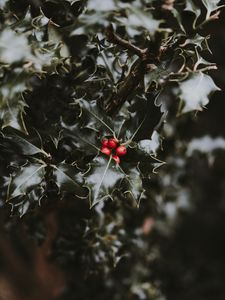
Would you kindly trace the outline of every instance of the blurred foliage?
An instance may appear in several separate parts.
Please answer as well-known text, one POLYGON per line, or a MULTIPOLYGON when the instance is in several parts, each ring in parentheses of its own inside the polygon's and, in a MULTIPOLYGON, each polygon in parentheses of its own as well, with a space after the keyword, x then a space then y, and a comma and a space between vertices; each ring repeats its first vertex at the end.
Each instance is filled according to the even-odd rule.
MULTIPOLYGON (((195 137, 196 114, 208 105, 210 95, 220 89, 225 83, 220 81, 221 76, 214 61, 219 55, 212 56, 216 43, 211 45, 210 28, 222 21, 218 20, 223 1, 165 0, 72 0, 68 1, 44 0, 0 0, 0 196, 1 231, 0 246, 0 289, 15 291, 16 297, 0 295, 4 299, 77 299, 132 299, 160 300, 213 299, 205 294, 208 277, 198 289, 193 287, 204 272, 205 259, 201 263, 201 250, 188 252, 183 244, 190 225, 195 234, 190 243, 195 244, 198 238, 203 239, 201 226, 212 227, 206 222, 207 212, 203 210, 205 220, 198 230, 198 217, 194 214, 195 210, 203 207, 203 198, 210 203, 210 197, 224 198, 224 168, 222 164, 224 157, 225 140, 220 130, 215 137, 208 129, 195 137), (100 153, 101 141, 106 138, 114 138, 127 147, 127 154, 121 158, 121 163, 117 165, 112 157, 100 153), (210 187, 212 183, 219 187, 211 192, 210 187), (194 261, 196 268, 188 265, 188 261, 194 261)), ((217 271, 205 267, 207 275, 217 271)), ((217 40, 221 39, 222 33, 217 30, 217 40)), ((220 294, 217 299, 224 299, 225 292, 220 294)), ((209 293, 216 290, 214 283, 209 293)), ((217 61, 221 68, 225 63, 217 61)))

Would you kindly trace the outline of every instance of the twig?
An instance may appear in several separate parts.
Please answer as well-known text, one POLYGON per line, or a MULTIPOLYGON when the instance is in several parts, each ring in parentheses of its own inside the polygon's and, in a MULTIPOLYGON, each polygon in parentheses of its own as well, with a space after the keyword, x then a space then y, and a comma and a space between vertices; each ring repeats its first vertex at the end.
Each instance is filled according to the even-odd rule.
POLYGON ((109 43, 110 42, 118 45, 125 49, 127 49, 131 51, 135 54, 139 56, 142 60, 146 60, 148 57, 148 48, 142 49, 132 44, 128 41, 122 38, 114 32, 113 26, 111 25, 107 27, 106 32, 109 43))
POLYGON ((122 106, 135 92, 144 80, 144 76, 147 72, 151 71, 156 68, 156 65, 149 63, 156 58, 149 52, 148 48, 142 49, 134 45, 128 41, 122 38, 115 33, 112 24, 106 30, 107 37, 109 42, 120 46, 124 49, 131 51, 139 57, 133 64, 129 73, 123 80, 117 92, 112 95, 107 101, 104 108, 107 114, 113 116, 122 106))

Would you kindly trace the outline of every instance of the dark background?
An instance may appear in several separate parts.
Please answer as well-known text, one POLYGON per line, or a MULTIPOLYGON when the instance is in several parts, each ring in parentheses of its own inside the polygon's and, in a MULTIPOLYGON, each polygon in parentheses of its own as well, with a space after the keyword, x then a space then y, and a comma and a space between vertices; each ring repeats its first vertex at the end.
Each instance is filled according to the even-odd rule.
MULTIPOLYGON (((225 220, 225 155, 223 151, 217 153, 214 164, 211 168, 205 158, 200 155, 191 159, 188 171, 190 175, 187 184, 192 192, 190 201, 194 204, 194 211, 182 214, 176 224, 174 232, 170 238, 163 239, 161 248, 163 255, 163 263, 160 264, 160 278, 163 278, 163 286, 166 294, 169 300, 184 300, 188 299, 197 300, 219 300, 225 299, 225 238, 224 234, 225 220)), ((211 38, 209 44, 212 50, 214 60, 217 64, 218 70, 211 73, 216 83, 222 90, 212 96, 211 100, 207 108, 203 113, 199 113, 194 121, 187 122, 187 119, 181 121, 177 129, 180 135, 188 141, 194 137, 200 137, 206 135, 216 137, 220 136, 225 137, 225 54, 225 11, 222 10, 219 20, 207 26, 206 31, 210 32, 211 38)))

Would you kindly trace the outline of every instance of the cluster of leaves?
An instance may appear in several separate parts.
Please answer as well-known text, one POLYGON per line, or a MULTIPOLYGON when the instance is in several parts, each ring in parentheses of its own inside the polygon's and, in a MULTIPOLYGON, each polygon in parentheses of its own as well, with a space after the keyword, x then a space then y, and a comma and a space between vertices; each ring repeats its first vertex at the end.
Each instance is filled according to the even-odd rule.
MULTIPOLYGON (((188 149, 181 147, 178 157, 173 156, 178 146, 174 143, 170 155, 162 151, 162 136, 177 140, 170 131, 177 116, 202 110, 208 103, 210 94, 218 89, 208 72, 216 68, 215 64, 208 61, 210 50, 208 44, 209 37, 203 30, 205 24, 219 17, 220 1, 203 0, 199 1, 183 0, 168 4, 164 1, 129 0, 50 1, 0 0, 0 68, 1 72, 0 109, 0 185, 1 205, 10 205, 14 213, 22 216, 28 212, 36 211, 38 206, 56 204, 61 200, 58 237, 55 241, 53 255, 57 262, 74 276, 71 285, 77 299, 88 299, 95 293, 99 300, 115 295, 114 299, 164 299, 157 282, 149 272, 152 262, 158 255, 157 247, 149 251, 148 235, 151 229, 151 217, 156 203, 161 204, 168 193, 172 199, 181 199, 178 205, 188 199, 188 191, 179 195, 180 179, 184 174, 186 164, 182 156, 191 155, 195 149, 199 150, 199 141, 192 142, 188 149), (115 138, 127 146, 127 154, 120 164, 99 152, 102 138, 115 138), (164 160, 169 165, 159 176, 154 173, 162 165, 164 160), (133 206, 139 206, 141 199, 144 206, 137 212, 133 206), (109 104, 115 106, 113 113, 108 113, 109 104), (86 290, 87 280, 91 290, 86 290), (121 276, 127 279, 120 283, 121 276), (139 221, 135 222, 138 213, 139 221), (93 207, 91 212, 87 207, 93 207)), ((171 204, 160 207, 168 225, 167 212, 171 212, 171 204)), ((223 141, 218 141, 219 147, 224 147, 223 141)))
MULTIPOLYGON (((116 190, 133 197, 138 205, 145 192, 143 181, 149 179, 151 171, 163 163, 155 157, 157 148, 161 145, 158 129, 168 110, 169 97, 180 98, 179 113, 200 109, 208 103, 208 94, 218 89, 209 75, 203 73, 215 66, 200 56, 200 52, 208 49, 207 37, 201 36, 196 29, 202 26, 198 21, 198 10, 191 1, 180 5, 173 10, 176 32, 172 31, 169 25, 169 20, 163 20, 158 16, 154 16, 154 2, 146 4, 140 1, 128 3, 109 1, 106 6, 101 4, 99 10, 94 10, 95 0, 87 4, 80 1, 60 3, 45 1, 39 9, 31 3, 26 8, 26 12, 17 11, 20 7, 12 1, 6 2, 2 14, 2 31, 0 35, 2 71, 1 103, 2 145, 12 144, 11 148, 18 148, 16 161, 9 161, 15 168, 7 177, 3 185, 7 186, 6 201, 14 203, 16 198, 22 206, 21 213, 25 212, 33 198, 40 203, 42 198, 46 196, 46 187, 50 181, 54 182, 56 192, 61 194, 71 192, 76 197, 86 197, 85 186, 88 190, 91 207, 105 198, 112 197, 116 190), (155 66, 142 75, 144 81, 131 88, 129 95, 130 102, 126 101, 121 110, 112 118, 104 112, 104 103, 116 97, 136 62, 133 53, 110 43, 104 35, 104 28, 111 23, 116 23, 116 30, 133 43, 145 46, 150 53, 149 63, 155 66), (116 166, 114 161, 108 160, 98 153, 101 138, 112 136, 129 145, 128 155, 122 165, 116 166), (181 21, 181 14, 178 9, 194 12, 195 17, 191 34, 187 35, 185 26, 181 21), (150 120, 154 110, 158 112, 153 124, 150 120), (59 21, 60 7, 64 10, 63 19, 59 21), (77 54, 71 47, 78 42, 77 54), (192 95, 192 86, 195 86, 196 92, 192 95), (16 14, 10 14, 14 9, 16 14)), ((212 18, 212 13, 218 9, 216 3, 213 7, 207 2, 203 2, 207 9, 205 22, 212 18)))

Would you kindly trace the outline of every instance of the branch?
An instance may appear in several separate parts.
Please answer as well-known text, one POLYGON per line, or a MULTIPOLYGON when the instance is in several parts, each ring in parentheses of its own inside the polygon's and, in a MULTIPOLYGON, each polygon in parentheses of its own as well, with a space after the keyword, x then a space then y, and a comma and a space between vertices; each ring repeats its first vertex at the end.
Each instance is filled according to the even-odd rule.
POLYGON ((107 102, 105 108, 106 113, 109 115, 113 116, 122 106, 128 99, 133 96, 135 92, 140 86, 143 82, 145 73, 153 70, 157 67, 153 64, 147 64, 139 59, 132 65, 130 73, 126 76, 119 89, 116 93, 113 94, 107 102))
POLYGON ((139 57, 133 64, 129 73, 124 79, 119 87, 118 91, 111 96, 107 101, 104 108, 107 114, 113 116, 122 106, 136 91, 140 87, 144 80, 145 73, 151 71, 157 67, 153 64, 148 63, 153 58, 149 52, 148 48, 142 49, 134 45, 128 41, 122 38, 115 33, 112 24, 106 30, 108 41, 114 44, 118 45, 127 50, 131 51, 139 57))
POLYGON ((106 32, 107 37, 109 42, 116 44, 127 50, 129 50, 133 52, 135 54, 139 56, 142 60, 146 60, 148 57, 148 48, 142 49, 132 44, 128 41, 122 38, 114 32, 113 26, 111 25, 107 27, 106 32))

